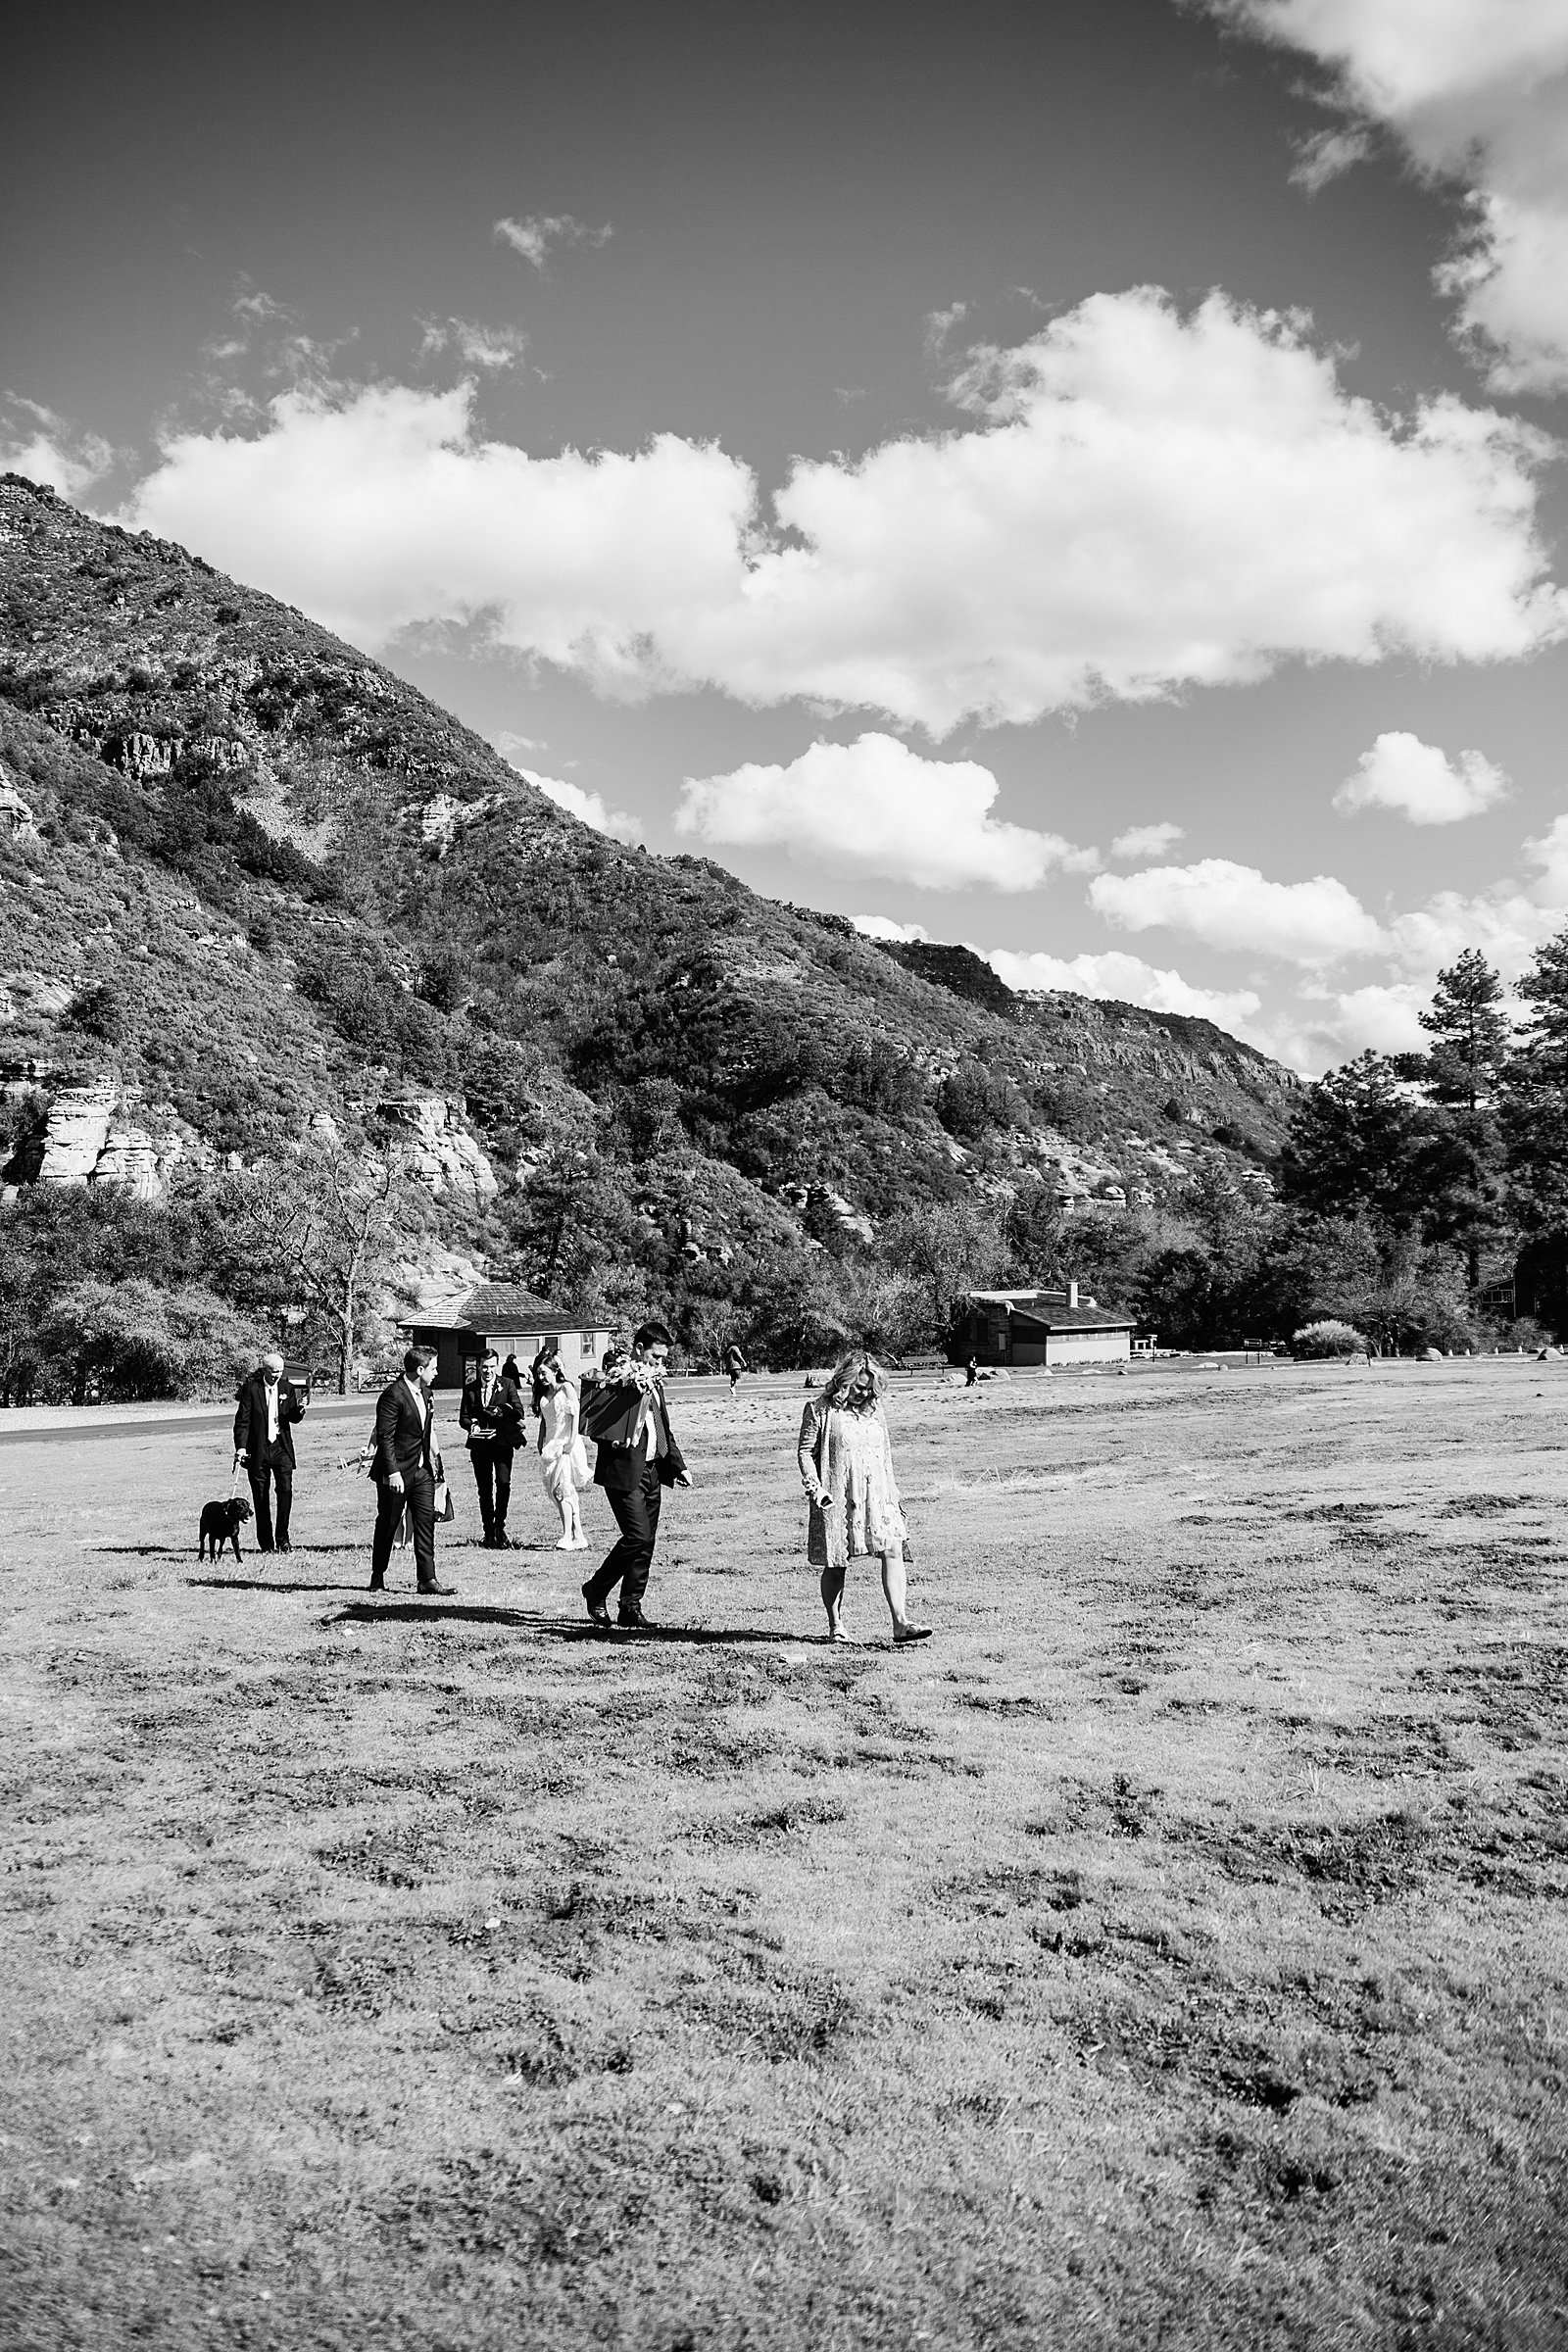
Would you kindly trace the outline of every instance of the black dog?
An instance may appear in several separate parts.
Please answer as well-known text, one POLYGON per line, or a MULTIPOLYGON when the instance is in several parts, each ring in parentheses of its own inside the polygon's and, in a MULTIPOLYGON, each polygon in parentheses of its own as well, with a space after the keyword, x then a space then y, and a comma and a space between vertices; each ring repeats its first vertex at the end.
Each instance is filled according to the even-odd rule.
POLYGON ((239 1537, 239 1527, 252 1516, 252 1504, 242 1497, 208 1501, 201 1513, 199 1535, 199 1559, 207 1556, 209 1548, 215 1564, 225 1543, 231 1543, 236 1563, 242 1558, 239 1537))

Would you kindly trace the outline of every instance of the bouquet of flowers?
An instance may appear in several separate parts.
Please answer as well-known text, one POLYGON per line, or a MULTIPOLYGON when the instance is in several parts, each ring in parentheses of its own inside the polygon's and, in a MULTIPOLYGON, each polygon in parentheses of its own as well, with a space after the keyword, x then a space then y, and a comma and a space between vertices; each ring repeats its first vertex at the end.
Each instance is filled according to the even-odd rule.
POLYGON ((600 1376, 602 1385, 633 1387, 643 1396, 653 1395, 659 1385, 662 1367, 651 1362, 636 1360, 627 1355, 605 1367, 600 1376))

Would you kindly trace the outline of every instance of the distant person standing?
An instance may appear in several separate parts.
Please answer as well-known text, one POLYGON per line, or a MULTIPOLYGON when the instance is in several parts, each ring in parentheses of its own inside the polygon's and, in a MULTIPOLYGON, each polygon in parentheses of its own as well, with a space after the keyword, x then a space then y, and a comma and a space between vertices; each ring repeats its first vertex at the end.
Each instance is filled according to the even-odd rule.
POLYGON ((516 1392, 502 1380, 500 1355, 492 1348, 484 1350, 475 1378, 465 1384, 460 1408, 460 1424, 465 1433, 476 1486, 486 1548, 509 1548, 506 1522, 510 1501, 513 1459, 519 1434, 515 1412, 516 1392))
POLYGON ((305 1416, 306 1398, 284 1376, 284 1356, 274 1348, 265 1354, 260 1367, 240 1388, 233 1434, 235 1468, 246 1465, 254 1507, 257 1550, 264 1553, 291 1551, 289 1535, 295 1457, 291 1427, 305 1416))
POLYGON ((740 1379, 750 1369, 738 1345, 732 1343, 725 1352, 723 1358, 723 1367, 729 1380, 729 1393, 732 1402, 737 1393, 740 1379))
POLYGON ((655 1321, 636 1331, 629 1355, 606 1356, 600 1379, 583 1402, 583 1430, 598 1447, 593 1480, 604 1490, 621 1534, 600 1568, 581 1588, 591 1621, 609 1627, 608 1598, 618 1584, 618 1627, 641 1634, 655 1631, 641 1609, 656 1544, 663 1487, 691 1485, 685 1462, 670 1426, 662 1378, 672 1343, 668 1330, 655 1321))
POLYGON ((411 1520, 418 1592, 446 1596, 453 1591, 436 1578, 434 1548, 434 1503, 440 1457, 434 1443, 433 1384, 436 1360, 429 1349, 412 1348, 405 1354, 403 1375, 383 1389, 377 1402, 373 1458, 370 1474, 378 1489, 377 1513, 373 1538, 370 1591, 382 1591, 394 1540, 406 1507, 411 1520))

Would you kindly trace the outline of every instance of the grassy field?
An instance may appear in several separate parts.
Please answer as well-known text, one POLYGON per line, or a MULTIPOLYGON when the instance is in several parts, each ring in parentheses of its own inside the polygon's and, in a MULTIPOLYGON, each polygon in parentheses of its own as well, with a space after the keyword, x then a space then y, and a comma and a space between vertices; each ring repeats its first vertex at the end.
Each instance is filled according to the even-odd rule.
POLYGON ((7 1798, 0 2338, 9 2352, 203 2346, 723 2348, 1564 2346, 1568 2341, 1565 2036, 1568 1739, 1568 1373, 1530 1364, 1040 1379, 977 1393, 902 1389, 889 1416, 920 1558, 911 1594, 939 1638, 894 1654, 874 1576, 851 1578, 852 1650, 823 1645, 793 1460, 795 1384, 688 1400, 680 1427, 701 1485, 672 1500, 648 1606, 673 1631, 656 1643, 592 1638, 526 1464, 512 1556, 476 1548, 471 1493, 441 1555, 456 1600, 416 1604, 406 1555, 380 1607, 366 1595, 370 1488, 327 1466, 350 1438, 306 1424, 292 1558, 198 1569, 198 1505, 227 1486, 226 1430, 0 1447, 7 1798))

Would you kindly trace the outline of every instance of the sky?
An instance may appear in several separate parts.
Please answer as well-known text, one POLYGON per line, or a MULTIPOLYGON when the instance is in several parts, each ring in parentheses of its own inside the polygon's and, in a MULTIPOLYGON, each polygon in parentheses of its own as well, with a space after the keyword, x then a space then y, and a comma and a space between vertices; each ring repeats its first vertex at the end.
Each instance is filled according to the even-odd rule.
POLYGON ((967 942, 1017 987, 1059 987, 1209 1017, 1305 1071, 1415 1044, 1436 972, 1473 945, 1512 980, 1568 921, 1568 0, 978 0, 968 8, 473 5, 58 5, 8 44, 8 79, 49 101, 12 111, 0 156, 0 462, 287 599, 432 694, 588 822, 657 850, 711 856, 758 889, 897 935, 967 942))

